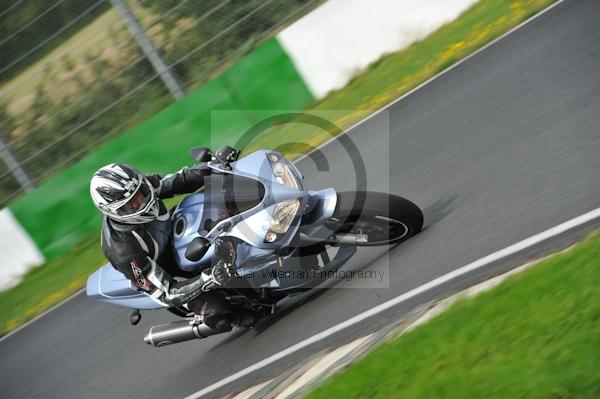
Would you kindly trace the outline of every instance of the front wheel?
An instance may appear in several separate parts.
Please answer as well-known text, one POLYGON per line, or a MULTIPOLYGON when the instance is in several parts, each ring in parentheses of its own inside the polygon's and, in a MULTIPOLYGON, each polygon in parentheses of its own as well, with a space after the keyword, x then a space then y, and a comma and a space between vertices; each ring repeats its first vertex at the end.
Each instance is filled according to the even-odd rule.
POLYGON ((359 242, 352 245, 361 246, 373 246, 397 244, 407 239, 420 231, 423 224, 423 215, 418 206, 406 199, 395 195, 376 192, 338 192, 337 197, 337 203, 333 216, 326 225, 338 234, 342 233, 366 236, 366 242, 359 242))

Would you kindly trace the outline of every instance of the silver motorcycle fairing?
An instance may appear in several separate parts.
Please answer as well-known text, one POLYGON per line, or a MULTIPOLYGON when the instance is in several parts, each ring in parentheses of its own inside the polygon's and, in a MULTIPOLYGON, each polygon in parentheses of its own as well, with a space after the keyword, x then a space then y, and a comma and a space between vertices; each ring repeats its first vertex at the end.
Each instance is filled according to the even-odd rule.
MULTIPOLYGON (((219 172, 242 176, 256 180, 263 184, 265 191, 263 201, 255 207, 232 217, 231 220, 223 220, 220 225, 224 225, 233 221, 233 228, 222 236, 235 237, 257 248, 276 249, 287 246, 296 233, 300 223, 300 215, 296 217, 285 234, 275 242, 269 243, 265 241, 265 235, 277 204, 286 200, 296 199, 300 200, 300 214, 307 204, 308 192, 303 185, 303 177, 295 165, 287 160, 280 152, 261 150, 252 153, 245 157, 230 164, 231 170, 222 169, 217 165, 209 163, 208 166, 219 172), (278 183, 270 163, 266 157, 271 154, 275 155, 291 169, 300 185, 300 189, 298 190, 278 183)), ((210 239, 220 234, 219 224, 206 237, 210 239)))
POLYGON ((109 263, 98 270, 88 277, 86 288, 86 295, 89 297, 99 301, 135 309, 156 309, 169 307, 168 305, 156 300, 146 293, 137 290, 131 281, 109 263))
POLYGON ((174 224, 172 245, 174 250, 173 253, 177 264, 185 271, 199 270, 210 265, 214 255, 214 251, 211 246, 207 253, 199 261, 195 262, 188 260, 185 256, 185 251, 192 240, 200 234, 201 228, 201 223, 203 219, 205 202, 204 199, 204 193, 202 192, 190 195, 180 202, 176 209, 173 213, 172 218, 174 224))
MULTIPOLYGON (((279 153, 268 151, 257 151, 231 164, 231 170, 224 170, 215 165, 210 165, 216 172, 241 176, 256 180, 264 186, 264 196, 257 206, 220 221, 205 234, 210 241, 220 235, 235 237, 245 242, 238 246, 237 268, 240 276, 245 277, 252 287, 259 288, 269 288, 273 291, 288 293, 311 288, 327 279, 326 272, 339 269, 357 250, 353 247, 340 248, 332 258, 320 265, 314 264, 311 273, 297 248, 285 256, 277 256, 274 251, 288 246, 299 231, 313 237, 326 238, 332 233, 323 225, 333 214, 337 200, 336 191, 331 188, 319 191, 307 191, 302 182, 303 177, 294 164, 288 161, 288 165, 300 182, 302 189, 296 190, 278 183, 266 156, 272 152, 285 160, 279 153), (301 199, 301 206, 288 231, 276 243, 265 243, 264 234, 273 214, 276 204, 282 201, 296 198, 301 199), (229 223, 229 229, 222 230, 229 223)), ((212 263, 214 255, 212 247, 199 262, 192 262, 185 258, 185 251, 189 243, 199 235, 205 210, 205 193, 201 192, 187 196, 177 207, 172 216, 174 234, 173 239, 174 256, 182 269, 189 271, 200 270, 212 263)), ((154 309, 168 307, 163 303, 156 301, 147 294, 136 290, 125 276, 108 264, 89 277, 87 287, 87 295, 101 301, 136 309, 154 309)))
MULTIPOLYGON (((180 203, 173 214, 174 229, 175 233, 173 243, 175 259, 183 270, 199 270, 211 264, 213 253, 212 249, 201 259, 195 263, 185 258, 185 251, 190 242, 198 236, 203 236, 212 242, 217 236, 226 237, 234 237, 254 247, 273 251, 289 245, 300 227, 302 213, 309 201, 309 192, 303 187, 302 176, 296 167, 279 153, 270 151, 256 151, 241 159, 230 164, 231 170, 223 169, 218 165, 208 164, 218 174, 227 174, 252 179, 260 183, 264 189, 264 195, 261 201, 254 207, 234 215, 221 219, 208 231, 203 231, 202 225, 206 208, 206 193, 198 193, 189 196, 180 203), (277 241, 270 243, 264 240, 277 203, 291 199, 298 199, 300 203, 299 214, 295 217, 286 233, 281 235, 277 241), (301 186, 299 190, 278 183, 267 157, 270 154, 275 154, 290 167, 301 186), (182 223, 182 228, 178 229, 178 223, 182 223), (181 234, 176 233, 181 230, 181 234)), ((213 205, 210 210, 214 212, 217 205, 213 205)), ((223 208, 224 213, 228 212, 223 208)))

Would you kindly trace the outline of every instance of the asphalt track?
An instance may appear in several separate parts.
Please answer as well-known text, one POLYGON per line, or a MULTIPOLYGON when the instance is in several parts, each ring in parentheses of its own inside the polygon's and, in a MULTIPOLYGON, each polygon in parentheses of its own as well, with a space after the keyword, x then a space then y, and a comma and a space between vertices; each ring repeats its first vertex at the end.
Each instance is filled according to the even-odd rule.
MULTIPOLYGON (((427 227, 420 235, 388 252, 381 249, 361 250, 348 268, 384 271, 387 287, 353 288, 358 282, 331 281, 332 289, 319 290, 285 301, 276 317, 259 325, 256 330, 155 349, 146 345, 141 338, 150 326, 173 318, 161 312, 146 312, 137 328, 127 325, 128 311, 94 302, 81 294, 0 343, 0 396, 4 398, 178 398, 191 394, 323 330, 479 258, 600 206, 600 3, 593 0, 568 0, 350 131, 347 136, 358 146, 368 174, 368 189, 403 194, 424 208, 427 227)), ((210 396, 222 396, 274 376, 285 367, 302 361, 312 352, 340 344, 383 325, 424 302, 508 268, 531 257, 568 244, 598 223, 593 222, 565 235, 498 262, 410 300, 368 320, 215 391, 210 396)), ((330 172, 317 172, 310 157, 299 163, 311 188, 333 187, 352 190, 355 180, 348 154, 337 141, 320 149, 329 162, 330 172)))

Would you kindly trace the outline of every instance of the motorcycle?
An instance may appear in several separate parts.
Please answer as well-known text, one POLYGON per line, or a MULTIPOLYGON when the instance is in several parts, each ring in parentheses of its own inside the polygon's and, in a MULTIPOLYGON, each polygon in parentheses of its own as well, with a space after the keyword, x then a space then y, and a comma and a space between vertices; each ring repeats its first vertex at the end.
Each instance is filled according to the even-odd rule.
MULTIPOLYGON (((206 163, 214 172, 206 177, 204 190, 188 195, 172 211, 173 230, 171 243, 173 256, 183 275, 206 273, 220 258, 214 249, 216 240, 231 242, 229 254, 238 283, 233 287, 218 289, 234 306, 249 309, 264 316, 274 312, 278 301, 318 286, 348 262, 360 246, 388 246, 400 243, 422 230, 423 216, 418 206, 406 199, 395 195, 369 191, 339 192, 332 188, 312 192, 305 185, 303 176, 296 166, 279 152, 264 150, 257 151, 240 158, 240 152, 230 148, 228 157, 221 157, 204 147, 193 147, 189 154, 197 161, 206 163)), ((144 339, 148 344, 158 347, 189 340, 205 338, 215 332, 202 323, 202 317, 183 308, 172 307, 135 288, 134 284, 108 263, 88 277, 86 292, 88 296, 100 301, 134 309, 129 322, 135 325, 141 319, 140 310, 165 308, 184 319, 152 327, 144 339)))

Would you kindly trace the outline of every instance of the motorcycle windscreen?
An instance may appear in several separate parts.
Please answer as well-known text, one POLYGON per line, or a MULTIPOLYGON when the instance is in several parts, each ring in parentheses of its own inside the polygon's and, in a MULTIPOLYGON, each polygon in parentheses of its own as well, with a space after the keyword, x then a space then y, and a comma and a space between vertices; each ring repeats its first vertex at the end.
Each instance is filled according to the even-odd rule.
POLYGON ((265 195, 265 189, 262 183, 256 180, 242 176, 227 174, 213 174, 205 178, 204 201, 204 207, 200 229, 200 234, 206 234, 217 224, 223 220, 253 208, 261 203, 265 195))

